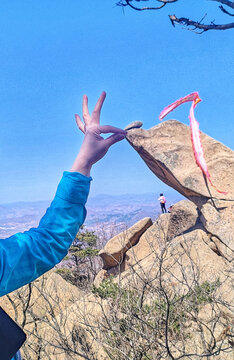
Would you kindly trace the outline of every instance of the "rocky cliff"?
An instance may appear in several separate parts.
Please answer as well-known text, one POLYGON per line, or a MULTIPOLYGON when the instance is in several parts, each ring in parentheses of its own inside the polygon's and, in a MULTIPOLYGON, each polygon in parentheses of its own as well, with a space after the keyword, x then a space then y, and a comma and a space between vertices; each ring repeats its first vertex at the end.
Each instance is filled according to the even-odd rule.
MULTIPOLYGON (((207 301, 200 305, 197 315, 199 321, 191 320, 190 324, 193 332, 183 344, 185 353, 195 353, 200 359, 206 351, 208 358, 231 359, 233 352, 218 352, 222 347, 224 341, 228 349, 231 343, 230 339, 222 337, 223 332, 228 332, 233 325, 233 260, 234 242, 233 238, 234 226, 234 155, 233 151, 206 135, 201 133, 205 156, 213 182, 218 188, 227 191, 227 195, 221 194, 210 186, 194 159, 191 142, 189 127, 175 120, 169 120, 148 130, 140 129, 132 129, 128 131, 127 139, 153 173, 167 184, 188 198, 174 205, 170 214, 163 214, 132 243, 131 239, 135 231, 133 227, 108 242, 99 254, 104 260, 104 268, 97 277, 95 281, 96 286, 100 286, 101 282, 112 275, 126 287, 142 289, 150 284, 160 292, 164 293, 168 303, 168 310, 174 306, 169 300, 171 292, 176 297, 185 296, 207 285, 218 284, 212 304, 207 301), (214 337, 213 353, 204 345, 212 342, 209 336, 214 337), (105 266, 114 259, 119 264, 115 267, 105 266), (189 337, 193 338, 194 346, 190 342, 189 337), (204 323, 209 324, 205 330, 204 323), (212 331, 215 325, 216 320, 216 330, 212 331), (222 305, 220 310, 218 303, 222 305)), ((172 354, 168 348, 168 358, 175 359, 185 356, 171 345, 172 354)), ((150 220, 146 218, 134 226, 138 227, 146 223, 150 220)))
POLYGON ((172 187, 194 203, 197 207, 199 221, 201 221, 206 231, 210 236, 210 245, 212 248, 217 247, 217 251, 230 262, 233 258, 234 208, 234 155, 233 151, 214 139, 201 132, 201 139, 207 164, 214 184, 219 188, 227 192, 227 195, 221 194, 211 187, 200 169, 196 163, 193 154, 189 127, 175 120, 168 120, 148 130, 140 129, 133 129, 128 132, 128 140, 154 174, 167 184, 172 187))
POLYGON ((57 275, 53 274, 40 279, 29 286, 3 298, 1 302, 10 313, 18 317, 29 333, 29 345, 24 347, 25 359, 112 359, 175 359, 202 359, 233 360, 233 279, 234 181, 234 155, 230 149, 206 135, 201 134, 206 159, 213 181, 217 187, 228 192, 227 195, 220 194, 210 187, 194 160, 190 138, 189 128, 175 120, 170 120, 148 130, 132 129, 128 131, 127 139, 156 176, 188 198, 174 205, 170 214, 163 214, 153 223, 150 218, 144 218, 130 228, 111 239, 100 252, 103 263, 103 268, 95 279, 92 291, 81 292, 67 283, 57 275))

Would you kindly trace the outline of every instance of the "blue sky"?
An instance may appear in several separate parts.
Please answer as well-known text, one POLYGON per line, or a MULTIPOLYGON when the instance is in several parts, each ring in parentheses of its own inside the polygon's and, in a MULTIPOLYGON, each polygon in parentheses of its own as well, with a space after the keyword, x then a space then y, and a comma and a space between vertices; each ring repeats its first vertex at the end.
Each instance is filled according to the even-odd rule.
MULTIPOLYGON (((161 11, 139 13, 126 8, 125 13, 119 8, 114 6, 115 0, 68 0, 9 1, 2 0, 0 4, 0 119, 1 123, 0 138, 0 203, 19 201, 32 201, 52 198, 63 171, 70 168, 82 141, 82 135, 76 128, 74 113, 81 113, 82 94, 88 94, 90 106, 94 105, 101 91, 106 90, 107 96, 102 113, 102 123, 122 127, 135 120, 142 120, 146 129, 157 124, 160 111, 171 102, 197 89, 203 101, 196 109, 196 114, 201 130, 230 147, 233 143, 234 126, 232 109, 234 94, 233 30, 212 32, 196 35, 179 27, 173 28, 168 21, 168 13, 200 19, 207 11, 210 19, 230 21, 226 15, 220 15, 214 2, 202 1, 194 9, 184 0, 161 11)), ((103 160, 94 166, 92 173, 93 179, 90 196, 102 193, 111 194, 158 192, 169 192, 168 188, 154 176, 127 142, 123 141, 112 148, 103 160)), ((187 124, 189 103, 174 112, 173 117, 187 124)))

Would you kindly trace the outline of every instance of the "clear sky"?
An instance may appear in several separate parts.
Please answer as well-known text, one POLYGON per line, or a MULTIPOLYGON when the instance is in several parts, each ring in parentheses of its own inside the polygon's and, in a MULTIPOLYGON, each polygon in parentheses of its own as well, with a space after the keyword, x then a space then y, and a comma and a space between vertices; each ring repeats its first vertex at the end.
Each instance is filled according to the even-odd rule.
MULTIPOLYGON (((127 8, 123 14, 122 9, 114 6, 116 0, 10 0, 1 0, 0 5, 0 140, 0 203, 19 201, 32 201, 52 198, 63 170, 69 170, 82 141, 82 135, 76 128, 74 113, 81 113, 82 94, 87 93, 92 107, 103 89, 107 94, 102 114, 102 123, 122 127, 135 120, 142 120, 146 129, 157 124, 160 111, 171 102, 191 92, 198 90, 203 101, 196 109, 196 114, 201 130, 230 147, 233 146, 234 123, 233 117, 234 81, 234 30, 211 32, 196 35, 179 27, 173 28, 168 21, 168 13, 200 19, 207 11, 210 19, 230 21, 226 15, 220 15, 215 2, 199 1, 192 9, 191 2, 183 1, 165 8, 161 11, 140 13, 127 8)), ((104 159, 93 167, 91 197, 101 193, 112 194, 159 192, 168 190, 149 170, 139 156, 124 140, 112 148, 104 159)), ((188 124, 188 103, 174 112, 173 117, 188 124)))

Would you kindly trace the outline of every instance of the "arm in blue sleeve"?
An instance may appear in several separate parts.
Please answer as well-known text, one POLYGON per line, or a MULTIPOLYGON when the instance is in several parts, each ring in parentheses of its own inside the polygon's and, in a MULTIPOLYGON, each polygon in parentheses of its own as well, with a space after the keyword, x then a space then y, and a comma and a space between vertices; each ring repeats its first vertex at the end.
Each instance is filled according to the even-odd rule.
POLYGON ((75 172, 64 172, 63 177, 59 184, 55 197, 53 201, 40 222, 38 228, 33 228, 23 233, 18 233, 6 239, 0 239, 0 297, 34 280, 53 267, 63 259, 67 252, 86 216, 85 204, 88 196, 91 178, 75 172))

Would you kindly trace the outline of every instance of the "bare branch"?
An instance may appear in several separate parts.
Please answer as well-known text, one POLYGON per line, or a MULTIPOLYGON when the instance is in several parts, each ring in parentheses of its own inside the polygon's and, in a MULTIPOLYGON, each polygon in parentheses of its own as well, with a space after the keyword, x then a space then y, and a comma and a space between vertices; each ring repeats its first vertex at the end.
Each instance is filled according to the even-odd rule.
MULTIPOLYGON (((117 3, 117 6, 121 6, 123 7, 128 6, 135 10, 139 11, 150 10, 157 10, 161 9, 166 5, 170 3, 173 3, 179 1, 177 0, 155 0, 160 3, 161 3, 161 5, 156 7, 157 6, 149 7, 140 7, 142 8, 132 5, 132 3, 134 0, 122 0, 117 3)), ((148 0, 135 0, 137 2, 150 1, 148 0)))
POLYGON ((220 7, 219 5, 220 10, 226 14, 230 16, 234 16, 234 14, 233 14, 228 11, 221 5, 220 7))
POLYGON ((233 23, 217 25, 212 22, 212 23, 208 25, 200 23, 201 22, 194 21, 187 18, 181 17, 182 18, 177 18, 176 15, 169 15, 169 17, 171 21, 173 26, 175 26, 174 24, 176 23, 187 26, 191 26, 195 28, 191 30, 194 31, 197 29, 199 29, 203 32, 210 30, 225 30, 229 29, 234 28, 234 21, 233 23))
POLYGON ((234 2, 233 1, 225 0, 212 0, 210 1, 215 1, 223 4, 233 9, 234 9, 234 2))
MULTIPOLYGON (((186 17, 181 17, 179 18, 175 15, 169 15, 170 20, 173 26, 177 23, 186 26, 189 30, 194 32, 200 34, 209 30, 226 30, 234 28, 234 23, 223 24, 217 25, 212 20, 210 24, 203 24, 202 22, 203 18, 200 22, 192 20, 186 17), (201 31, 195 31, 199 29, 201 31)), ((121 0, 117 2, 117 6, 120 6, 124 7, 128 6, 133 9, 137 11, 154 10, 160 10, 165 6, 176 2, 179 0, 154 0, 161 4, 158 6, 144 6, 142 7, 135 5, 139 3, 145 3, 151 0, 121 0)), ((234 1, 226 0, 211 0, 225 5, 230 8, 234 9, 234 1)), ((227 10, 221 5, 219 7, 222 12, 230 16, 234 16, 234 15, 227 10)))

